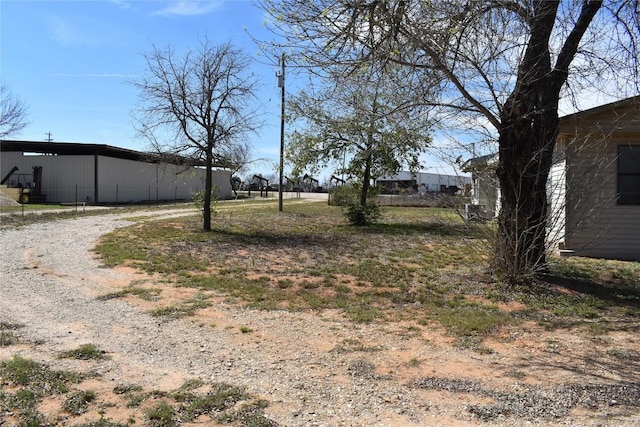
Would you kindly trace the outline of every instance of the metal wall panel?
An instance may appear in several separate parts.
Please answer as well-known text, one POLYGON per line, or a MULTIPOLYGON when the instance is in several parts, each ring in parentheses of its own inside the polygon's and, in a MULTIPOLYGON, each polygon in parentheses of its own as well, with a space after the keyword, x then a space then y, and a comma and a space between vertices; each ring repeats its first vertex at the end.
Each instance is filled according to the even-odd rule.
POLYGON ((3 152, 0 156, 0 176, 4 177, 12 167, 17 166, 20 170, 13 175, 11 180, 32 179, 33 166, 42 166, 42 192, 46 194, 46 202, 69 203, 77 201, 92 201, 94 190, 93 156, 68 156, 46 155, 25 155, 20 152, 3 152))
MULTIPOLYGON (((100 156, 98 156, 98 198, 100 203, 132 203, 144 201, 148 202, 182 200, 190 199, 192 192, 204 190, 205 169, 193 168, 186 170, 181 166, 164 163, 159 164, 147 163, 129 160, 100 156)), ((231 189, 229 181, 229 171, 214 171, 214 184, 217 197, 230 197, 231 189)))
MULTIPOLYGON (((131 203, 182 200, 190 200, 193 192, 204 190, 205 169, 199 168, 191 168, 187 170, 180 166, 168 164, 156 164, 104 156, 68 155, 24 155, 20 152, 1 152, 0 157, 0 177, 4 177, 15 165, 20 169, 11 180, 31 180, 32 168, 36 166, 42 166, 42 190, 46 195, 47 202, 56 203, 68 203, 79 202, 96 203, 96 194, 94 184, 96 177, 94 165, 98 166, 97 175, 98 182, 97 203, 131 203)), ((224 198, 231 196, 230 171, 213 170, 213 181, 217 197, 224 198)))

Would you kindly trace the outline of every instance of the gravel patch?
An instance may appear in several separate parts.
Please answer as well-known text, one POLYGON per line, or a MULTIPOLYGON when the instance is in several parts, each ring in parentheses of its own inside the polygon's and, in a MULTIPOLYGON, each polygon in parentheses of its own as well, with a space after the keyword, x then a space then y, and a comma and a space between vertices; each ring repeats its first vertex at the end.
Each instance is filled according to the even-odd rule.
POLYGON ((414 381, 414 387, 430 390, 444 390, 457 393, 468 393, 493 399, 494 403, 483 405, 468 405, 468 411, 482 420, 496 420, 506 416, 532 420, 547 420, 560 419, 567 416, 572 409, 579 407, 593 410, 594 409, 623 405, 633 408, 640 408, 640 385, 632 383, 622 384, 569 384, 553 388, 531 387, 519 386, 507 392, 489 389, 475 381, 430 377, 414 381))
POLYGON ((173 389, 187 377, 239 385, 270 403, 265 414, 280 426, 341 426, 506 425, 599 425, 622 426, 638 420, 639 384, 569 385, 558 387, 492 387, 489 381, 418 376, 411 380, 396 374, 401 363, 390 359, 387 353, 419 351, 414 345, 420 343, 420 358, 426 360, 423 370, 446 371, 446 363, 453 359, 458 364, 498 363, 500 355, 487 355, 478 363, 478 355, 435 344, 430 345, 391 333, 385 325, 357 325, 338 316, 245 309, 217 301, 211 309, 231 325, 248 325, 253 332, 244 334, 236 328, 197 324, 191 319, 166 319, 153 317, 123 300, 97 298, 120 288, 115 285, 132 281, 131 273, 101 267, 91 252, 99 236, 132 223, 126 217, 178 215, 190 212, 152 211, 146 213, 108 214, 0 230, 0 322, 24 325, 19 331, 22 338, 40 344, 21 351, 25 357, 41 358, 63 368, 74 361, 56 359, 56 355, 82 344, 92 343, 108 353, 110 358, 97 364, 97 372, 113 384, 134 384, 173 389), (435 404, 424 391, 445 391, 454 395, 435 404), (488 404, 468 404, 467 395, 490 399, 488 404), (571 414, 577 408, 591 411, 584 414, 571 414), (624 411, 609 411, 624 407, 624 411))
POLYGON ((0 206, 18 206, 19 204, 17 201, 7 195, 1 190, 0 191, 0 206))

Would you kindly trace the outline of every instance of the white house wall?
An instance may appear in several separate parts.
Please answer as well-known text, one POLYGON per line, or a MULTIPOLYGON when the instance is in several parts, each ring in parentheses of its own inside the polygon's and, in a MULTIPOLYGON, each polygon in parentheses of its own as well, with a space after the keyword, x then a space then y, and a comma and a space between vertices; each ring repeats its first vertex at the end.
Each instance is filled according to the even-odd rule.
POLYGON ((636 145, 640 144, 640 96, 616 102, 561 119, 561 137, 566 145, 566 202, 565 247, 578 255, 607 258, 634 260, 640 260, 640 205, 617 205, 618 146, 630 144, 636 145))
POLYGON ((484 211, 488 218, 493 218, 498 216, 500 208, 500 191, 497 177, 494 170, 489 170, 477 171, 472 174, 473 181, 472 188, 472 203, 484 207, 484 211))
MULTIPOLYGON (((566 214, 566 160, 564 158, 556 160, 551 168, 547 184, 547 193, 550 210, 550 214, 548 222, 548 230, 547 241, 554 249, 564 245, 565 236, 566 214)), ((561 144, 557 144, 556 150, 562 150, 561 144)))
POLYGON ((566 228, 565 242, 567 249, 573 250, 576 254, 595 257, 640 260, 640 207, 632 205, 618 205, 616 201, 617 185, 617 166, 618 144, 638 143, 638 135, 627 134, 618 136, 604 140, 596 138, 592 143, 583 139, 572 142, 567 149, 566 228))

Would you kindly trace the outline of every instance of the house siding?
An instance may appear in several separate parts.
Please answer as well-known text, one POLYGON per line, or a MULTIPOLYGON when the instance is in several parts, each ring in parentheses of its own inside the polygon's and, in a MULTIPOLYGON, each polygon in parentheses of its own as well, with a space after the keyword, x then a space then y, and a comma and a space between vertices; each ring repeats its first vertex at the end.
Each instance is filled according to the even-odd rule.
MULTIPOLYGON (((572 251, 576 255, 603 258, 640 261, 640 205, 617 205, 618 147, 623 144, 640 145, 640 96, 636 96, 560 118, 560 130, 547 186, 548 199, 550 211, 548 233, 548 243, 552 249, 561 248, 572 251)), ((490 205, 490 192, 481 192, 478 178, 490 174, 495 175, 495 167, 491 163, 494 155, 468 160, 469 170, 474 170, 474 202, 490 205)), ((499 188, 495 202, 499 205, 499 188)))
POLYGON ((567 169, 565 247, 573 251, 576 255, 627 260, 640 260, 640 206, 631 206, 617 205, 616 199, 617 189, 617 156, 619 144, 640 143, 640 136, 628 134, 594 136, 583 136, 572 139, 567 149, 567 169))
POLYGON ((495 172, 491 171, 491 172, 484 171, 482 172, 474 172, 473 175, 472 202, 477 205, 483 206, 483 209, 490 219, 498 216, 500 208, 499 184, 495 172))
POLYGON ((564 248, 565 244, 566 226, 566 161, 564 149, 560 148, 557 153, 555 161, 551 168, 547 184, 547 193, 549 197, 550 216, 548 222, 547 242, 552 249, 564 248))

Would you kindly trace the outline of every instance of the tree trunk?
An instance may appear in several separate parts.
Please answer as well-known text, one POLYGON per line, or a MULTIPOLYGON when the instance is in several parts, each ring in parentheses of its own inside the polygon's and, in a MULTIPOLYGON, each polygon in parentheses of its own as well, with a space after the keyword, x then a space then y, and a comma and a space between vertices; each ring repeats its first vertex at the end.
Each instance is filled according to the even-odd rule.
POLYGON ((515 89, 501 110, 499 134, 499 160, 497 172, 501 189, 501 209, 498 219, 498 227, 494 265, 496 272, 510 281, 519 281, 546 268, 546 247, 548 208, 546 186, 553 159, 553 153, 559 128, 558 107, 560 91, 567 78, 569 65, 577 52, 581 39, 598 10, 603 6, 601 1, 584 1, 580 14, 556 60, 556 64, 552 67, 549 46, 559 2, 533 0, 534 14, 530 27, 531 37, 519 69, 515 89))
POLYGON ((213 185, 212 181, 212 175, 213 159, 212 148, 210 144, 206 151, 206 161, 205 184, 205 188, 203 208, 203 229, 206 231, 211 231, 211 207, 212 189, 213 185))
POLYGON ((559 126, 558 107, 560 89, 566 78, 566 73, 560 73, 552 69, 549 46, 559 2, 534 1, 534 16, 531 22, 531 37, 518 71, 518 76, 514 91, 501 108, 499 135, 499 159, 497 171, 501 192, 501 209, 499 214, 496 246, 494 256, 494 268, 499 275, 512 282, 517 282, 546 268, 546 246, 548 207, 546 188, 559 126))
POLYGON ((234 177, 233 173, 230 173, 229 177, 229 181, 231 188, 233 192, 234 197, 237 198, 238 194, 236 187, 234 184, 233 175, 234 177))
POLYGON ((363 177, 363 181, 362 188, 360 196, 360 206, 365 209, 367 205, 368 192, 370 187, 371 173, 371 167, 372 157, 370 153, 368 153, 365 159, 365 167, 363 177))
POLYGON ((511 281, 516 281, 540 271, 546 267, 546 246, 548 207, 546 187, 551 166, 559 122, 556 107, 542 113, 532 113, 533 121, 519 116, 504 119, 499 139, 499 154, 498 175, 501 191, 501 208, 498 220, 498 229, 494 262, 494 267, 499 274, 511 281))
MULTIPOLYGON (((363 179, 362 188, 360 196, 360 205, 363 210, 366 211, 367 201, 371 178, 371 172, 373 157, 374 135, 373 128, 374 130, 374 123, 371 123, 371 129, 367 135, 367 140, 366 149, 363 154, 364 154, 364 164, 363 179)), ((374 110, 374 114, 377 110, 374 104, 373 112, 374 110)))

